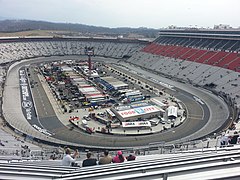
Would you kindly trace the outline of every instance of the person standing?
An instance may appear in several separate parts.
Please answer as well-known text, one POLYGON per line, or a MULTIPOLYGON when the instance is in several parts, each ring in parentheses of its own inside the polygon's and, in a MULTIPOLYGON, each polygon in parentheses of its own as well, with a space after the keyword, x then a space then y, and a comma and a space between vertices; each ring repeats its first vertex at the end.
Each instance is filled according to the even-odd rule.
POLYGON ((106 150, 104 152, 104 157, 101 157, 99 161, 99 163, 100 165, 105 164, 110 164, 112 162, 112 158, 109 154, 109 152, 110 151, 106 150))
POLYGON ((95 158, 91 158, 92 154, 93 153, 89 152, 86 154, 87 158, 87 159, 84 160, 82 164, 82 167, 92 166, 97 165, 97 159, 95 158))

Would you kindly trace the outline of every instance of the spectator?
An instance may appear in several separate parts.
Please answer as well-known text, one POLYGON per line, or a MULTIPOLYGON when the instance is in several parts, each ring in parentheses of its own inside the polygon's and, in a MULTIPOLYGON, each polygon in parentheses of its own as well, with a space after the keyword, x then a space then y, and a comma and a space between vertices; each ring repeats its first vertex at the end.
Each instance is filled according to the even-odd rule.
POLYGON ((236 123, 234 121, 229 128, 229 130, 235 130, 236 128, 236 123))
POLYGON ((78 155, 79 154, 77 150, 75 152, 72 157, 71 154, 70 156, 71 152, 69 148, 68 147, 65 151, 65 155, 62 160, 62 165, 65 166, 72 166, 73 163, 75 163, 75 159, 78 155))
POLYGON ((224 133, 222 137, 220 142, 221 146, 219 147, 226 147, 228 145, 229 139, 228 134, 226 134, 224 133))
POLYGON ((136 159, 136 156, 135 156, 131 154, 130 155, 126 157, 127 161, 132 161, 136 159))
POLYGON ((109 154, 108 150, 105 150, 104 153, 104 157, 101 157, 99 161, 100 166, 102 164, 110 164, 112 162, 112 158, 109 154))
POLYGON ((91 158, 92 154, 93 153, 89 152, 86 154, 87 158, 87 159, 84 160, 82 164, 82 167, 92 166, 97 165, 97 159, 95 158, 91 158))
POLYGON ((238 140, 238 138, 239 136, 237 131, 235 131, 234 134, 234 136, 232 136, 229 142, 231 144, 237 144, 238 140))
POLYGON ((0 139, 0 144, 1 146, 5 146, 2 142, 0 139))
POLYGON ((125 161, 125 159, 123 155, 122 156, 122 151, 118 151, 116 156, 113 158, 112 162, 115 163, 121 163, 125 161))

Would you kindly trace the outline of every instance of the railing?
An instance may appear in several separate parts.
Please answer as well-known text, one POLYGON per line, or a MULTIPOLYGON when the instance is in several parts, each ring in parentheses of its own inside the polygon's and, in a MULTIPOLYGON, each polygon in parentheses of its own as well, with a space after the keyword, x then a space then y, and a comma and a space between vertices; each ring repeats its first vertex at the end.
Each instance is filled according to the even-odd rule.
POLYGON ((145 148, 132 148, 124 150, 123 152, 128 153, 135 153, 136 155, 140 155, 159 154, 175 154, 179 153, 196 152, 201 152, 203 153, 207 151, 215 151, 220 150, 216 148, 221 146, 218 140, 219 139, 209 139, 211 138, 204 140, 206 141, 200 140, 190 141, 181 143, 171 144, 163 142, 157 142, 151 143, 145 148))

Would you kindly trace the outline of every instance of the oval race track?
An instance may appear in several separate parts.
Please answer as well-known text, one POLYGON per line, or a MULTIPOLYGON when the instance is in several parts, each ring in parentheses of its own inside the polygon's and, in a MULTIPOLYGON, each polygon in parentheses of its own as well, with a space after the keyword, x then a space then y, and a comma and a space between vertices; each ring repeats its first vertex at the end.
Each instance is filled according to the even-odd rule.
MULTIPOLYGON (((147 77, 151 77, 153 78, 174 86, 176 91, 166 90, 166 91, 182 101, 188 110, 188 119, 180 126, 170 130, 155 134, 142 136, 120 136, 104 135, 96 133, 91 135, 75 130, 71 131, 59 121, 54 112, 40 82, 38 88, 33 88, 34 101, 37 107, 37 111, 39 114, 39 118, 30 123, 39 125, 38 126, 46 129, 53 134, 53 138, 48 137, 43 139, 54 142, 54 138, 58 139, 56 142, 66 144, 71 141, 71 145, 75 145, 87 147, 92 147, 105 148, 103 147, 120 148, 138 146, 145 146, 152 142, 171 142, 191 140, 199 138, 209 134, 221 127, 229 116, 229 112, 228 107, 222 99, 209 92, 193 87, 193 86, 173 81, 159 76, 128 64, 122 63, 122 64, 135 71, 145 75, 147 77), (193 96, 197 97, 203 101, 203 104, 196 102, 193 96)), ((26 120, 22 114, 21 106, 18 71, 22 66, 30 64, 32 62, 51 61, 55 60, 72 59, 79 59, 79 56, 63 56, 61 57, 53 57, 30 59, 13 65, 8 74, 4 91, 3 105, 4 117, 8 122, 18 121, 19 123, 14 122, 15 126, 19 126, 18 129, 23 131, 33 135, 33 136, 37 135, 39 138, 43 138, 26 120), (16 94, 17 98, 13 98, 12 94, 16 94), (20 121, 23 122, 24 126, 20 121)), ((110 59, 104 59, 95 57, 93 60, 115 62, 110 59)), ((141 80, 142 77, 138 76, 135 74, 130 74, 141 80)), ((120 70, 129 74, 126 70, 122 69, 120 70)), ((161 86, 155 83, 154 87, 161 86)), ((114 67, 120 69, 120 68, 121 67, 114 67)))

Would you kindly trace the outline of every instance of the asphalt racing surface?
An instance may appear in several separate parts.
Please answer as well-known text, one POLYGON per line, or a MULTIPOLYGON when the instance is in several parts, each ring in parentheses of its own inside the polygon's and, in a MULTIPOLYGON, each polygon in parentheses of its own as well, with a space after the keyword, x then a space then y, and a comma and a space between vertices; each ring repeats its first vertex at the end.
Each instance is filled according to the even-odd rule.
MULTIPOLYGON (((208 92, 205 92, 189 85, 178 83, 168 80, 167 82, 172 84, 174 87, 174 92, 170 89, 166 89, 166 93, 171 94, 183 102, 188 111, 188 117, 183 124, 173 129, 168 130, 161 133, 139 136, 121 136, 105 135, 96 133, 91 135, 74 129, 70 130, 67 126, 63 125, 57 118, 49 100, 42 86, 40 81, 31 67, 31 77, 37 84, 31 90, 34 98, 34 102, 38 117, 37 121, 33 123, 53 134, 53 137, 59 139, 79 144, 79 146, 109 147, 121 147, 119 148, 138 146, 144 146, 154 142, 173 142, 181 140, 187 140, 199 138, 212 132, 222 124, 223 124, 228 115, 227 105, 218 97, 208 92), (198 103, 194 97, 195 95, 205 103, 198 103)), ((128 65, 128 68, 131 68, 135 71, 144 72, 148 77, 161 78, 150 72, 145 71, 141 69, 136 69, 136 67, 128 65)), ((123 71, 139 79, 144 79, 144 78, 128 71, 123 69, 120 70, 123 71)), ((49 60, 47 61, 59 59, 58 57, 49 57, 41 60, 42 61, 49 60)), ((163 87, 157 83, 151 82, 156 87, 163 87)), ((13 71, 9 73, 18 73, 13 71)), ((69 59, 69 57, 65 57, 65 59, 69 59)), ((60 58, 64 60, 64 57, 60 58)), ((118 66, 114 67, 118 69, 118 66)))

